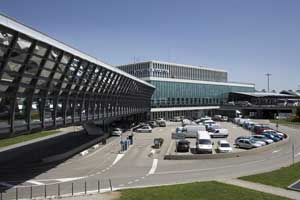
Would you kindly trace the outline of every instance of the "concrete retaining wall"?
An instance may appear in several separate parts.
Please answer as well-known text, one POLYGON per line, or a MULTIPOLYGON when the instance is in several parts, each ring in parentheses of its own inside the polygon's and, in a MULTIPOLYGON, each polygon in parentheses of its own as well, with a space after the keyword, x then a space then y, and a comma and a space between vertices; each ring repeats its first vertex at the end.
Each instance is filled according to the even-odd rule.
MULTIPOLYGON (((278 147, 285 145, 288 143, 289 143, 290 139, 288 136, 287 138, 283 140, 272 144, 257 148, 249 150, 238 152, 227 153, 207 154, 200 154, 184 155, 180 155, 176 154, 176 155, 171 153, 164 156, 164 159, 169 160, 189 160, 208 159, 218 159, 231 158, 244 156, 249 155, 253 155, 259 153, 278 147)), ((172 147, 170 152, 174 152, 176 148, 172 147)))
POLYGON ((30 161, 30 160, 35 161, 41 159, 44 155, 44 151, 42 150, 47 150, 47 147, 56 144, 59 140, 66 139, 70 137, 74 134, 80 134, 78 133, 74 133, 70 132, 72 133, 62 133, 64 134, 59 133, 50 137, 43 138, 39 138, 38 140, 19 145, 14 145, 11 147, 7 147, 0 150, 0 163, 3 163, 11 161, 22 158, 23 156, 27 156, 27 160, 30 161))
POLYGON ((60 154, 55 155, 45 158, 42 159, 42 162, 46 163, 53 162, 57 161, 64 160, 82 151, 96 144, 105 139, 110 135, 106 134, 102 136, 82 145, 67 152, 60 154))

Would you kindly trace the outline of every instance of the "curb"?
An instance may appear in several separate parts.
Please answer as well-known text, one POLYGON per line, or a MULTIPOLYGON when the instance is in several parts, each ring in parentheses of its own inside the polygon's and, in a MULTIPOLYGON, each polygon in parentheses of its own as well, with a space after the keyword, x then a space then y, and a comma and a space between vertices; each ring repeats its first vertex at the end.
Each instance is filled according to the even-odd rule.
POLYGON ((240 157, 249 155, 253 155, 259 153, 278 147, 282 146, 289 143, 290 141, 290 137, 287 137, 287 138, 283 140, 276 143, 275 143, 261 147, 245 151, 239 152, 227 153, 221 154, 223 153, 213 154, 200 154, 184 155, 180 155, 168 154, 164 156, 164 159, 167 160, 192 160, 211 159, 224 159, 229 158, 240 157))

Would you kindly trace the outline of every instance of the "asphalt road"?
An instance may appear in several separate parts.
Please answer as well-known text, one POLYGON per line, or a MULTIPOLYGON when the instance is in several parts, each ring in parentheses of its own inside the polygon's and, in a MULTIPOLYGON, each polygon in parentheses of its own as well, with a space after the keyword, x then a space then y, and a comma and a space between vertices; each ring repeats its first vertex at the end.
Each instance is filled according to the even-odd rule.
MULTIPOLYGON (((72 182, 73 184, 73 193, 85 192, 85 181, 87 192, 98 190, 98 181, 102 192, 110 189, 110 182, 114 189, 128 188, 181 183, 209 180, 220 180, 269 171, 291 164, 293 162, 292 149, 292 143, 294 143, 295 162, 300 160, 300 131, 292 128, 280 126, 279 130, 283 132, 288 133, 291 138, 291 142, 283 146, 252 155, 248 155, 243 157, 222 159, 204 160, 163 160, 163 156, 168 150, 171 132, 175 129, 178 124, 172 123, 164 128, 155 128, 152 133, 143 133, 135 134, 134 139, 134 143, 127 152, 120 154, 119 137, 109 138, 107 145, 102 145, 97 149, 85 156, 76 156, 60 164, 56 165, 52 168, 47 167, 47 170, 42 171, 31 180, 22 180, 22 176, 19 177, 9 176, 7 180, 0 180, 0 185, 11 187, 3 195, 3 199, 16 199, 16 187, 18 187, 18 198, 29 198, 32 185, 33 196, 44 196, 46 187, 46 196, 72 193, 72 182), (161 149, 154 153, 151 147, 155 137, 163 137, 165 141, 161 149)), ((26 173, 36 173, 34 167, 26 173)), ((229 126, 235 126, 237 125, 226 124, 229 126)))

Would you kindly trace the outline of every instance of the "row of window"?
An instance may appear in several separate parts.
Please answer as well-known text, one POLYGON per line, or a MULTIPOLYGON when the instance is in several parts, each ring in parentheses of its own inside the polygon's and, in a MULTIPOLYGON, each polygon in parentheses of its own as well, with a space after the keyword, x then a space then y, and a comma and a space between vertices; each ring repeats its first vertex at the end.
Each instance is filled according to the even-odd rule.
POLYGON ((211 105, 217 105, 223 102, 224 99, 212 98, 168 98, 166 99, 161 99, 151 100, 151 103, 152 107, 156 107, 160 106, 162 107, 179 106, 192 106, 211 105))
POLYGON ((157 88, 152 96, 152 104, 156 106, 159 105, 196 105, 219 104, 227 101, 228 95, 231 92, 254 92, 254 87, 231 86, 223 85, 200 84, 190 83, 167 82, 165 81, 149 81, 157 88))
POLYGON ((152 62, 149 62, 145 63, 138 63, 129 65, 121 66, 119 68, 137 77, 154 77, 173 78, 182 79, 195 80, 210 81, 223 82, 227 82, 227 72, 216 71, 212 70, 204 69, 200 67, 191 67, 172 65, 152 62))

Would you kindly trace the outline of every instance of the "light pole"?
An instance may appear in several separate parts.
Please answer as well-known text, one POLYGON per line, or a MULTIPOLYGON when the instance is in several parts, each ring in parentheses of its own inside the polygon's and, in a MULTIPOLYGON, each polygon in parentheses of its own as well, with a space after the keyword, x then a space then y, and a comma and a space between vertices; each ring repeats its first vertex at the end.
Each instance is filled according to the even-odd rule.
POLYGON ((267 85, 268 83, 267 88, 268 93, 269 91, 269 77, 273 74, 268 73, 264 75, 268 76, 267 77, 267 85))

